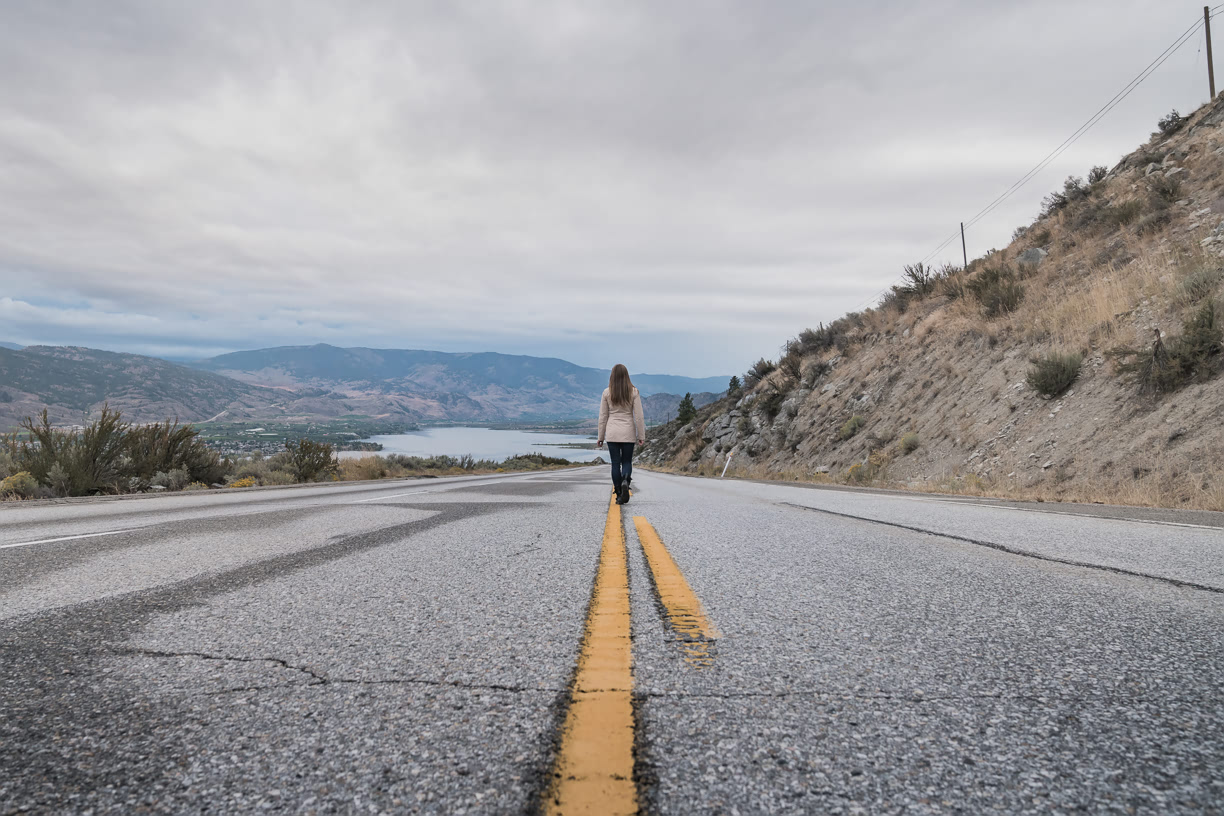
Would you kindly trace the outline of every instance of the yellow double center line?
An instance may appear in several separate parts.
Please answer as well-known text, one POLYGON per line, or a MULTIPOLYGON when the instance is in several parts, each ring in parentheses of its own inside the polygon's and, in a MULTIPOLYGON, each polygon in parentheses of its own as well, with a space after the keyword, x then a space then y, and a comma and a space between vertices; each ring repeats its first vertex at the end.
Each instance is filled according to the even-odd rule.
MULTIPOLYGON (((631 621, 626 545, 620 506, 610 500, 597 573, 576 673, 551 784, 544 803, 547 814, 636 814, 639 808, 634 778, 634 729, 631 621)), ((712 664, 712 644, 718 634, 702 610, 700 603, 649 521, 640 516, 633 519, 673 632, 681 638, 686 662, 699 668, 712 664)))
POLYGON ((627 557, 620 507, 610 501, 597 574, 576 675, 546 810, 550 814, 602 813, 611 814, 635 814, 638 810, 634 779, 631 629, 627 557))

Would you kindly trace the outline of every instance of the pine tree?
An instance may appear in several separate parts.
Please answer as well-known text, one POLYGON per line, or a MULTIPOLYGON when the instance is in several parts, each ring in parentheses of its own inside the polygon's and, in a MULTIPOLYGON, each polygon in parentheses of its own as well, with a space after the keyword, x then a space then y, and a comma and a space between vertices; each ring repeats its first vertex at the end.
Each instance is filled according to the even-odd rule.
POLYGON ((686 425, 694 419, 697 412, 692 400, 691 393, 686 392, 677 409, 677 418, 681 426, 686 425))
POLYGON ((728 396, 737 396, 741 393, 742 387, 738 376, 732 375, 729 382, 728 391, 728 396))

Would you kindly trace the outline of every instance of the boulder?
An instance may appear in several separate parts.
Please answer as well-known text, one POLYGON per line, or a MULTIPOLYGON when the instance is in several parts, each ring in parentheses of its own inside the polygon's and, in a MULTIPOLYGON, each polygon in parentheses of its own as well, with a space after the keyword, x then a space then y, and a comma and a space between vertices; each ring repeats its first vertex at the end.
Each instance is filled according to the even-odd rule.
POLYGON ((1046 250, 1039 248, 1031 248, 1022 252, 1018 259, 1017 263, 1022 266, 1038 267, 1049 254, 1046 250))

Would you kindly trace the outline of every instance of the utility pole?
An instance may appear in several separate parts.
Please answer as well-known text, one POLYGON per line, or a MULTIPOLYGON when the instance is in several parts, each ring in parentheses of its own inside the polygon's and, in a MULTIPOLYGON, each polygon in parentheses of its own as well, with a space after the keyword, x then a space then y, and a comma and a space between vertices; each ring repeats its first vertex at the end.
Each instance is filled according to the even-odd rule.
POLYGON ((968 266, 967 259, 967 251, 965 239, 964 225, 962 221, 960 225, 962 241, 962 247, 964 263, 963 269, 966 271, 968 266))
POLYGON ((1216 96, 1216 92, 1214 76, 1210 26, 1210 8, 1204 5, 1204 21, 1206 38, 1207 65, 1211 98, 1213 101, 1216 96))

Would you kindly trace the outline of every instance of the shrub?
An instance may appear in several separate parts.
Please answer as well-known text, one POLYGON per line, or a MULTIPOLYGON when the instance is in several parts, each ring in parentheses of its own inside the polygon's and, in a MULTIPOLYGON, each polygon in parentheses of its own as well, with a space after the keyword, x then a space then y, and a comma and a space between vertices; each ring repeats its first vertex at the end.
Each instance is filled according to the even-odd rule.
POLYGON ((228 488, 246 488, 255 486, 257 483, 256 478, 247 476, 243 478, 231 480, 227 486, 228 488))
POLYGON ((80 496, 98 492, 105 489, 117 492, 127 476, 120 471, 125 463, 124 437, 129 427, 117 412, 104 407, 99 418, 79 432, 53 428, 45 408, 38 422, 28 417, 21 423, 30 435, 29 441, 18 441, 13 435, 5 441, 17 468, 29 472, 40 484, 50 484, 51 469, 58 467, 56 474, 64 495, 80 496))
POLYGON ((1208 301, 1184 324, 1182 335, 1171 344, 1170 355, 1187 381, 1194 379, 1206 379, 1213 375, 1218 367, 1217 359, 1224 347, 1224 328, 1220 324, 1214 302, 1208 301))
POLYGON ((842 441, 848 440, 858 433, 866 424, 864 418, 859 415, 854 415, 842 425, 837 434, 837 438, 842 441))
POLYGON ((124 470, 131 475, 150 481, 157 472, 169 473, 176 470, 186 471, 190 476, 183 484, 194 480, 208 483, 220 481, 224 477, 226 469, 218 454, 199 439, 198 433, 191 425, 181 426, 176 422, 166 422, 130 428, 125 435, 124 452, 130 463, 124 470))
POLYGON ((0 497, 8 497, 31 498, 35 496, 39 486, 38 482, 30 472, 21 471, 6 478, 0 482, 0 497))
POLYGON ((1109 173, 1108 168, 1104 166, 1095 166, 1090 169, 1087 178, 1087 180, 1090 185, 1094 185, 1103 181, 1109 173))
POLYGON ((1067 390, 1080 374, 1083 356, 1078 353, 1063 353, 1055 352, 1043 357, 1033 359, 1026 381, 1037 392, 1048 397, 1058 396, 1067 390))
POLYGON ((856 484, 867 484, 873 481, 882 474, 888 463, 888 457, 883 451, 870 454, 866 461, 850 466, 845 475, 845 481, 856 484))
POLYGON ((0 447, 0 479, 6 478, 16 472, 13 457, 6 447, 0 447))
POLYGON ((819 379, 827 374, 832 368, 828 362, 818 360, 807 366, 802 379, 804 387, 811 388, 819 379))
POLYGON ((1172 392, 1196 379, 1208 379, 1219 370, 1219 358, 1224 347, 1224 330, 1220 326, 1214 302, 1208 301, 1183 326, 1183 333, 1164 344, 1158 329, 1150 351, 1125 348, 1117 349, 1110 353, 1119 358, 1118 372, 1142 393, 1155 395, 1172 392))
POLYGON ((299 482, 311 482, 337 472, 339 466, 333 447, 329 444, 316 442, 302 437, 296 443, 286 442, 286 450, 290 455, 291 471, 299 482))
POLYGON ((749 387, 753 387, 777 368, 776 364, 762 357, 750 368, 745 377, 745 384, 749 387))
POLYGON ((804 329, 795 341, 801 354, 810 355, 835 348, 843 352, 849 342, 849 336, 852 331, 862 325, 863 316, 859 313, 849 313, 826 326, 822 323, 815 329, 804 329))
POLYGON ((1182 128, 1188 120, 1188 117, 1181 116, 1175 108, 1170 113, 1158 121, 1158 132, 1165 136, 1170 136, 1182 128))
POLYGON ((201 482, 192 482, 185 487, 184 491, 188 492, 201 491, 205 491, 210 489, 208 485, 201 482))
POLYGON ((1178 286, 1174 296, 1175 301, 1184 305, 1196 303, 1214 294, 1224 276, 1224 269, 1216 267, 1200 267, 1182 280, 1178 286))
POLYGON ((776 418, 786 397, 785 393, 781 391, 772 391, 761 399, 759 404, 763 412, 771 422, 776 418))
POLYGON ((1101 216, 1103 221, 1116 228, 1128 224, 1140 215, 1143 209, 1142 201, 1135 199, 1118 204, 1105 206, 1101 216))
POLYGON ((296 480, 292 474, 286 471, 270 470, 258 481, 262 486, 281 486, 294 484, 296 480))
POLYGON ((1148 235, 1158 232, 1171 222, 1172 218, 1168 210, 1158 210, 1144 216, 1137 221, 1135 225, 1135 230, 1138 235, 1148 235))
POLYGON ((936 272, 933 267, 919 263, 904 265, 903 272, 904 285, 914 296, 925 297, 933 292, 936 278, 936 272))
POLYGON ((966 288, 981 305, 987 318, 992 318, 1015 311, 1023 299, 1024 291, 1023 286, 1016 280, 1014 271, 1008 265, 984 269, 966 283, 966 288))
POLYGON ((746 415, 741 417, 737 425, 737 427, 741 435, 748 436, 754 429, 753 424, 749 416, 746 415))
POLYGON ((1151 192, 1165 203, 1173 203, 1182 198, 1182 187, 1181 182, 1176 176, 1172 177, 1161 174, 1156 174, 1151 177, 1148 185, 1151 192))
POLYGON ((192 480, 190 475, 186 469, 182 468, 177 468, 167 472, 158 472, 149 480, 149 484, 160 486, 172 491, 176 491, 181 490, 189 484, 192 480))
POLYGON ((899 314, 904 314, 907 310, 910 303, 914 296, 912 292, 903 286, 894 285, 883 295, 879 303, 880 310, 894 310, 899 314))
POLYGON ((916 432, 910 432, 903 435, 899 442, 899 448, 904 455, 908 455, 916 450, 920 447, 920 438, 916 432))

